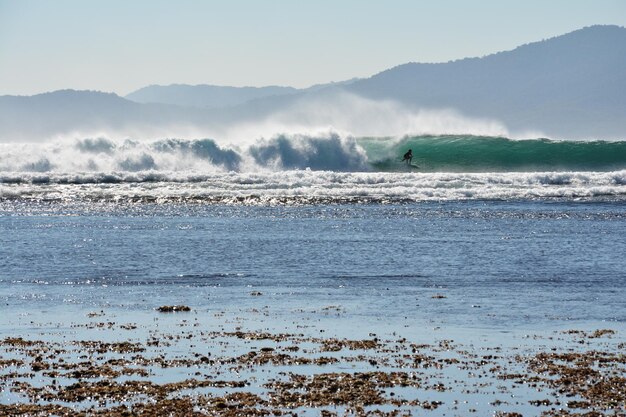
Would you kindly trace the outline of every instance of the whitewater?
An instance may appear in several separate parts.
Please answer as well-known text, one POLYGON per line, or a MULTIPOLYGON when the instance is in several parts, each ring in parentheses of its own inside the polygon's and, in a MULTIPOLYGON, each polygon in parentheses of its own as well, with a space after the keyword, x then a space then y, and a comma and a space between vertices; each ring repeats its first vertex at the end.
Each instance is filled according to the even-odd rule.
POLYGON ((0 198, 4 200, 131 202, 153 202, 184 201, 214 204, 262 204, 390 203, 428 201, 538 199, 587 199, 624 200, 626 196, 626 141, 561 141, 545 139, 516 140, 504 137, 461 135, 430 135, 395 137, 355 137, 332 132, 317 135, 281 134, 255 140, 245 146, 224 145, 213 139, 116 140, 103 137, 33 143, 0 143, 0 198), (411 148, 414 155, 412 168, 401 161, 401 155, 411 148))

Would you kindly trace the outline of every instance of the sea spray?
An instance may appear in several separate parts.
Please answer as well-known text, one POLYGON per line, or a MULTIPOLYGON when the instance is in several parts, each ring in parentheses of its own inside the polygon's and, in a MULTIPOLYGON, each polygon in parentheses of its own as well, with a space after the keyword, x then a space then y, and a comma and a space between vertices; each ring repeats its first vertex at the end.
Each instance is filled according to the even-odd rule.
POLYGON ((250 152, 257 164, 264 167, 271 167, 278 170, 303 169, 339 171, 370 171, 370 166, 366 163, 367 159, 366 154, 353 138, 342 139, 338 134, 331 134, 325 137, 314 137, 299 135, 294 136, 280 135, 267 141, 263 140, 251 147, 250 152))
POLYGON ((524 172, 547 171, 618 171, 626 168, 626 141, 557 141, 545 139, 515 140, 503 137, 472 136, 464 135, 358 138, 343 136, 331 131, 324 134, 311 135, 297 134, 279 134, 267 139, 259 138, 246 147, 223 144, 213 139, 114 140, 105 138, 88 138, 70 141, 57 141, 40 144, 0 144, 0 172, 78 173, 155 172, 194 172, 198 173, 278 171, 304 169, 349 172, 405 172, 407 167, 399 160, 406 150, 411 149, 420 172, 524 172))

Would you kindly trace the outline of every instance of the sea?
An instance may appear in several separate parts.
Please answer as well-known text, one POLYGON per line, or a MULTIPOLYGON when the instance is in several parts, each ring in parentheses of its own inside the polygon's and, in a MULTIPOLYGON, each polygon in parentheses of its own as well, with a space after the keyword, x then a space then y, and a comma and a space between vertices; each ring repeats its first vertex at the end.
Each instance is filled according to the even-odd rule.
POLYGON ((113 303, 133 309, 146 308, 167 300, 201 306, 209 301, 225 308, 240 302, 235 295, 209 297, 215 285, 232 292, 250 286, 264 290, 294 295, 274 302, 287 310, 302 302, 334 303, 347 302, 364 316, 414 316, 416 320, 439 320, 461 326, 509 327, 513 325, 540 328, 574 322, 608 322, 623 325, 626 311, 626 141, 521 140, 468 135, 385 138, 356 138, 332 132, 322 135, 280 135, 256 141, 245 147, 223 146, 213 139, 114 140, 105 138, 89 138, 72 141, 0 145, 0 299, 7 309, 40 310, 69 304, 90 309, 113 303), (444 289, 456 303, 453 309, 405 298, 413 291, 436 292, 444 289), (400 160, 407 148, 415 155, 410 166, 400 160))
POLYGON ((46 334, 50 337, 77 337, 71 320, 99 310, 149 324, 157 306, 185 305, 215 321, 215 312, 240 318, 234 325, 272 332, 301 331, 311 312, 339 308, 343 313, 315 315, 315 331, 352 339, 375 334, 409 334, 416 339, 441 337, 468 343, 517 343, 519 335, 545 334, 572 329, 611 329, 623 339, 626 325, 626 141, 525 139, 463 135, 384 137, 350 137, 331 132, 323 135, 280 135, 239 146, 226 146, 212 139, 162 139, 154 140, 94 138, 32 144, 0 144, 0 337, 46 334), (400 160, 409 148, 414 156, 410 166, 400 160), (272 312, 263 318, 247 313, 256 309, 272 312))

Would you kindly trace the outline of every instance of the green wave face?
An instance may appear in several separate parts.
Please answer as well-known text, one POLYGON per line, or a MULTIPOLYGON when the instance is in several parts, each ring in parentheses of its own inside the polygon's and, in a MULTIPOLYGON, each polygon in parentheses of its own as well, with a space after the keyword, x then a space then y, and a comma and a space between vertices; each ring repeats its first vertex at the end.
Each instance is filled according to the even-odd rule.
POLYGON ((420 171, 429 172, 499 172, 518 171, 522 172, 539 171, 609 171, 626 169, 626 141, 557 141, 545 139, 514 140, 500 137, 462 136, 418 136, 399 139, 385 138, 362 138, 358 140, 359 145, 363 148, 373 169, 379 171, 405 171, 411 168, 401 161, 403 153, 412 148, 413 156, 412 163, 418 166, 420 171))

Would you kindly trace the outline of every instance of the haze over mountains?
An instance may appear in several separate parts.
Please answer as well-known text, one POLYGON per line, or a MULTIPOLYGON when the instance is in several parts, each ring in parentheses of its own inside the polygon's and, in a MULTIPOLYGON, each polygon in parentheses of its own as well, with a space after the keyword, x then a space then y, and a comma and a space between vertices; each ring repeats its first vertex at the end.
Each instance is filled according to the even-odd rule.
POLYGON ((384 71, 369 78, 315 86, 304 90, 287 87, 234 87, 173 85, 145 87, 124 97, 101 92, 65 90, 31 96, 0 96, 0 141, 38 140, 58 136, 120 135, 134 137, 200 136, 227 137, 234 128, 245 126, 250 135, 263 135, 262 125, 270 129, 330 127, 361 135, 429 133, 474 133, 471 120, 493 127, 494 132, 576 139, 626 139, 626 29, 618 26, 592 26, 550 39, 521 46, 513 50, 486 56, 435 64, 409 63, 384 71))
POLYGON ((128 99, 140 103, 156 103, 205 108, 210 108, 229 107, 241 104, 254 99, 277 95, 293 94, 299 91, 295 88, 289 87, 270 86, 266 87, 227 87, 208 85, 194 85, 174 84, 167 86, 154 85, 142 88, 125 96, 128 99))

